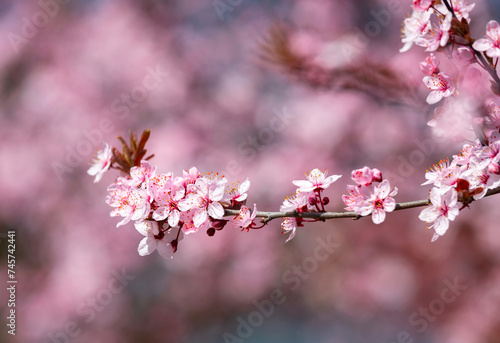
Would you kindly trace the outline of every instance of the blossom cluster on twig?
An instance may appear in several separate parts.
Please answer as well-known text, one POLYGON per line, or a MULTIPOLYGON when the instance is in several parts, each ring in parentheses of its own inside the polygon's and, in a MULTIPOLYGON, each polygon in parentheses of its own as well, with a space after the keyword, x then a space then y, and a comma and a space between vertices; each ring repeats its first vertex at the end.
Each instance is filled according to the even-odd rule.
POLYGON ((428 223, 435 231, 432 242, 443 235, 449 227, 449 222, 454 220, 461 210, 472 202, 485 196, 487 192, 500 186, 500 109, 494 101, 485 106, 479 102, 465 107, 457 91, 460 86, 460 81, 463 77, 459 68, 454 77, 440 70, 439 66, 440 62, 434 52, 438 51, 445 52, 450 56, 454 65, 460 67, 476 64, 490 74, 492 95, 499 95, 500 83, 496 69, 500 52, 500 26, 494 19, 487 24, 485 37, 475 40, 469 32, 470 12, 476 5, 463 0, 413 0, 413 13, 404 22, 401 52, 408 51, 413 44, 426 48, 430 55, 419 65, 424 75, 423 82, 431 91, 426 100, 430 105, 442 102, 435 110, 435 117, 427 124, 432 127, 439 127, 455 133, 455 139, 463 138, 468 132, 473 133, 476 139, 468 139, 459 154, 454 156, 451 163, 447 160, 441 161, 425 174, 427 181, 422 185, 434 185, 430 192, 430 206, 422 211, 419 218, 428 223), (457 124, 464 126, 463 122, 467 122, 461 136, 455 128, 457 124), (487 107, 486 111, 480 110, 487 107))
POLYGON ((148 160, 153 156, 146 157, 145 146, 150 134, 149 130, 144 131, 139 140, 131 132, 129 145, 121 136, 122 152, 107 144, 96 155, 88 172, 97 183, 110 168, 123 172, 108 188, 106 203, 112 207, 111 216, 123 217, 116 227, 134 222, 135 229, 145 237, 139 242, 138 253, 145 256, 157 250, 162 257, 171 258, 183 236, 203 230, 210 236, 227 227, 248 231, 263 228, 271 219, 284 218, 281 226, 284 233, 289 233, 288 241, 294 237, 298 227, 303 227, 304 223, 336 218, 371 216, 373 222, 380 225, 385 219, 387 213, 412 207, 427 206, 418 217, 434 229, 433 241, 445 234, 450 224, 464 208, 482 197, 500 193, 500 107, 494 102, 476 105, 465 111, 459 95, 462 77, 459 70, 455 75, 440 71, 440 62, 435 53, 445 51, 456 65, 465 66, 477 64, 491 76, 491 88, 493 96, 500 95, 500 80, 495 72, 500 55, 500 26, 495 20, 488 23, 485 37, 477 40, 471 37, 469 29, 470 18, 469 13, 475 6, 464 0, 413 0, 413 12, 404 22, 401 53, 407 51, 414 45, 423 47, 431 53, 420 65, 424 84, 431 90, 426 100, 429 105, 438 104, 428 125, 434 128, 445 127, 456 134, 454 138, 465 141, 461 151, 449 161, 445 159, 426 172, 424 186, 431 185, 429 199, 397 204, 394 198, 398 192, 377 168, 365 167, 351 171, 352 184, 347 186, 347 194, 341 196, 348 212, 327 212, 326 207, 331 201, 323 192, 341 177, 316 168, 305 174, 305 180, 294 180, 293 184, 297 187, 294 194, 285 198, 278 212, 258 212, 256 203, 251 210, 246 204, 250 181, 229 185, 226 177, 217 173, 201 173, 194 167, 175 177, 173 172, 160 173, 148 160), (457 112, 466 117, 464 135, 456 133, 450 123, 457 122, 457 112), (473 138, 466 138, 466 134, 472 134, 473 138))

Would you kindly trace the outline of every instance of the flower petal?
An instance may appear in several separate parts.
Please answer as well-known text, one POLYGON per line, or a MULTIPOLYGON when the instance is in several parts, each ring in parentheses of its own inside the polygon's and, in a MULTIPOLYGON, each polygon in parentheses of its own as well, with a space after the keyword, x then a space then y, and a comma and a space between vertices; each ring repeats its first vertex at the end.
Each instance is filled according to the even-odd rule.
POLYGON ((381 223, 385 220, 386 214, 384 210, 379 208, 376 208, 372 213, 372 219, 375 224, 379 224, 381 223))
POLYGON ((222 205, 218 202, 213 202, 208 205, 208 213, 212 218, 217 219, 221 219, 224 215, 224 209, 222 205))
POLYGON ((140 256, 144 256, 150 254, 156 250, 157 244, 157 242, 155 238, 151 236, 147 237, 144 237, 139 244, 138 248, 138 252, 140 256))
POLYGON ((480 51, 485 51, 489 49, 493 46, 492 41, 488 39, 483 38, 475 41, 472 46, 475 50, 480 51))

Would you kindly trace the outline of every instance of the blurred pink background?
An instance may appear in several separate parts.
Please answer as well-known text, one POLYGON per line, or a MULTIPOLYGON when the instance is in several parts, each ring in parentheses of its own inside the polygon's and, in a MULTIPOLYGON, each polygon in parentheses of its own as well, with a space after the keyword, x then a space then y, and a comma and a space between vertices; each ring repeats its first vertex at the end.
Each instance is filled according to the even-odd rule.
MULTIPOLYGON (((291 182, 315 167, 344 176, 328 190, 329 210, 340 211, 351 169, 376 166, 399 190, 397 202, 424 199, 429 189, 421 186, 425 171, 442 158, 456 154, 461 144, 446 141, 437 146, 426 122, 432 118, 432 108, 424 105, 426 94, 418 64, 426 56, 420 47, 399 55, 401 22, 410 11, 410 1, 247 1, 152 1, 68 1, 62 5, 54 1, 1 1, 0 108, 0 194, 1 256, 0 273, 7 275, 7 231, 16 230, 17 336, 8 335, 5 323, 0 331, 1 342, 410 342, 500 342, 500 247, 498 197, 485 198, 461 213, 444 237, 431 244, 432 233, 418 218, 419 208, 390 214, 382 225, 375 226, 370 219, 329 221, 300 228, 295 239, 285 245, 278 219, 264 229, 247 233, 226 229, 209 238, 203 231, 185 237, 172 261, 164 261, 157 253, 141 258, 136 249, 142 236, 129 224, 116 230, 117 218, 109 218, 110 208, 105 204, 106 188, 118 174, 111 170, 98 185, 85 173, 94 152, 106 142, 119 148, 117 136, 152 129, 148 148, 159 171, 179 173, 191 167, 225 174, 230 181, 252 180, 247 204, 257 203, 259 210, 278 210, 284 198, 295 190, 291 182), (292 46, 298 55, 313 56, 317 63, 330 68, 365 58, 392 68, 400 78, 418 89, 419 106, 376 101, 365 93, 352 90, 313 88, 259 60, 259 46, 271 26, 282 21, 294 28, 292 46), (322 247, 329 257, 319 261, 314 255, 322 247), (334 242, 334 248, 326 249, 323 242, 334 242), (426 157, 412 164, 415 154, 426 157), (273 130, 278 119, 284 126, 273 130)), ((500 17, 498 8, 479 0, 472 14, 472 31, 480 37, 488 20, 500 17)), ((2 317, 8 316, 7 293, 2 291, 2 317)))

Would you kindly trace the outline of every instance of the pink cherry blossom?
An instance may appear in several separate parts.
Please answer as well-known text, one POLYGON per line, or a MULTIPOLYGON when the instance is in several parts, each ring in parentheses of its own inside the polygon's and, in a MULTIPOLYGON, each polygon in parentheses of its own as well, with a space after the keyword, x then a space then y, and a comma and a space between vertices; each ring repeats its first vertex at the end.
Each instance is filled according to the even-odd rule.
POLYGON ((500 57, 500 26, 497 21, 493 20, 488 22, 486 29, 486 38, 482 38, 475 41, 472 46, 475 50, 480 51, 485 51, 486 55, 490 57, 500 57))
POLYGON ((488 115, 485 119, 485 123, 488 125, 492 126, 493 128, 498 129, 500 128, 500 106, 493 102, 491 102, 488 107, 488 115))
POLYGON ((144 182, 146 180, 154 176, 156 171, 156 166, 152 167, 148 161, 144 160, 142 160, 140 166, 137 166, 130 169, 130 173, 131 179, 130 181, 132 185, 138 186, 144 182))
POLYGON ((342 195, 342 199, 346 206, 345 210, 357 212, 356 209, 361 207, 361 204, 369 197, 365 193, 369 188, 361 185, 357 186, 351 185, 347 185, 347 188, 349 195, 342 195))
POLYGON ((239 202, 239 203, 244 202, 247 198, 247 193, 246 193, 250 187, 250 181, 247 177, 247 179, 237 187, 234 188, 230 190, 227 197, 227 201, 231 203, 232 204, 239 202))
POLYGON ((256 217, 257 213, 257 208, 256 204, 254 204, 254 208, 252 212, 251 212, 249 208, 245 206, 242 206, 240 210, 238 215, 230 219, 231 224, 235 227, 241 228, 242 230, 248 228, 256 217))
MULTIPOLYGON (((453 13, 457 18, 461 22, 463 18, 470 22, 469 14, 471 10, 475 7, 475 4, 468 4, 468 0, 448 0, 451 4, 452 10, 453 8, 453 13)), ((451 14, 447 7, 442 3, 434 5, 434 6, 437 11, 443 15, 447 15, 451 14)))
POLYGON ((393 197, 397 194, 398 190, 396 187, 391 191, 390 184, 388 180, 383 180, 379 185, 374 186, 374 192, 370 195, 371 196, 360 204, 361 206, 356 208, 359 215, 363 216, 372 215, 372 219, 375 224, 379 224, 383 222, 386 216, 386 212, 391 212, 396 208, 396 203, 393 197))
POLYGON ((172 184, 174 175, 170 172, 166 173, 164 173, 157 175, 154 176, 149 179, 149 184, 153 197, 158 192, 166 187, 170 186, 172 184))
POLYGON ((461 21, 464 17, 469 23, 470 21, 469 14, 471 10, 475 7, 475 4, 468 4, 468 0, 451 0, 451 5, 454 13, 459 21, 461 21))
POLYGON ((139 221, 146 219, 150 213, 152 197, 150 193, 149 189, 139 189, 131 187, 124 183, 119 184, 115 183, 108 187, 109 194, 106 199, 106 203, 112 207, 114 207, 110 214, 112 217, 117 216, 121 216, 125 218, 116 225, 118 227, 127 224, 130 220, 139 221))
POLYGON ((404 45, 400 50, 400 52, 405 52, 409 50, 414 43, 419 41, 423 36, 431 27, 430 18, 432 13, 432 9, 425 11, 421 11, 413 10, 412 15, 404 20, 404 25, 402 31, 403 36, 402 41, 404 45))
POLYGON ((178 208, 180 200, 184 198, 185 192, 185 188, 181 185, 176 185, 172 182, 167 184, 161 189, 157 190, 154 194, 154 198, 157 206, 153 213, 153 219, 158 220, 163 220, 167 218, 168 223, 171 227, 175 227, 178 223, 180 218, 180 213, 178 208))
POLYGON ((424 61, 420 63, 420 67, 423 73, 428 76, 439 73, 439 61, 433 53, 431 53, 424 61))
POLYGON ((286 243, 295 237, 296 233, 296 230, 298 226, 302 226, 301 222, 301 218, 289 217, 284 217, 281 225, 283 232, 283 234, 290 233, 290 234, 288 238, 285 242, 286 243))
POLYGON ((113 157, 112 149, 106 142, 104 149, 97 151, 96 156, 92 161, 92 166, 88 169, 87 173, 92 176, 95 176, 94 183, 99 182, 102 178, 103 174, 110 168, 113 157))
POLYGON ((479 158, 484 159, 489 159, 489 160, 493 159, 499 155, 500 151, 500 134, 496 132, 494 132, 489 136, 488 141, 488 145, 484 147, 481 147, 481 149, 479 153, 479 158))
POLYGON ((221 219, 224 214, 224 209, 221 203, 219 202, 223 197, 227 180, 224 178, 220 180, 218 179, 210 179, 203 177, 196 180, 195 185, 195 191, 189 194, 186 198, 179 202, 179 209, 186 211, 193 209, 195 210, 193 221, 196 228, 198 228, 207 221, 209 216, 215 219, 221 219))
POLYGON ((490 189, 497 188, 500 184, 500 175, 496 174, 490 174, 488 170, 489 161, 486 161, 486 168, 484 163, 478 163, 480 164, 473 163, 469 165, 469 170, 464 173, 464 178, 469 182, 471 191, 477 189, 483 188, 481 192, 474 196, 474 199, 480 199, 485 196, 486 192, 490 189))
POLYGON ((193 167, 188 170, 184 170, 183 172, 184 186, 186 186, 188 184, 194 184, 196 181, 201 175, 197 169, 196 167, 193 167))
POLYGON ((308 205, 309 196, 308 192, 304 193, 299 191, 295 194, 286 198, 285 198, 283 203, 280 207, 280 211, 285 212, 289 212, 297 210, 301 213, 303 211, 305 206, 308 205))
POLYGON ((417 11, 426 11, 430 8, 433 3, 433 0, 413 0, 413 9, 417 11))
POLYGON ((323 172, 316 168, 311 171, 306 176, 307 180, 294 180, 293 184, 297 186, 301 192, 310 192, 316 190, 323 190, 329 187, 330 185, 341 177, 341 175, 334 175, 327 177, 326 176, 328 172, 327 171, 323 172))
POLYGON ((183 224, 182 228, 182 232, 187 235, 197 232, 200 230, 203 231, 207 230, 210 226, 210 222, 208 220, 204 221, 201 225, 197 226, 195 226, 193 219, 195 211, 196 210, 192 210, 188 211, 184 211, 180 213, 180 220, 183 224))
POLYGON ((424 83, 431 91, 426 100, 428 104, 433 104, 438 102, 444 97, 448 97, 452 95, 455 91, 455 87, 451 78, 447 74, 443 73, 439 73, 439 74, 431 76, 426 76, 422 79, 424 83))
POLYGON ((438 164, 433 166, 430 171, 426 171, 425 178, 428 180, 421 185, 432 184, 439 189, 442 193, 446 193, 450 189, 456 185, 457 181, 461 176, 464 169, 455 163, 450 164, 448 160, 443 160, 438 164))
POLYGON ((367 186, 371 184, 373 181, 378 182, 382 181, 382 176, 381 172, 376 168, 372 169, 366 166, 360 169, 354 170, 353 170, 351 174, 351 177, 354 182, 360 185, 367 186))
POLYGON ((175 250, 170 243, 175 240, 179 241, 182 237, 177 238, 178 229, 170 229, 166 232, 160 232, 158 222, 154 221, 143 221, 141 222, 135 223, 135 227, 139 233, 146 237, 144 237, 139 244, 138 249, 139 255, 144 256, 148 255, 157 250, 162 257, 166 259, 172 259, 175 250))
POLYGON ((453 156, 452 164, 463 165, 467 165, 473 161, 476 157, 477 147, 474 146, 468 143, 465 143, 462 148, 459 154, 453 156))
POLYGON ((421 46, 426 47, 426 51, 436 51, 440 47, 444 47, 448 43, 449 37, 449 33, 451 26, 452 14, 447 12, 447 15, 443 17, 439 15, 440 21, 439 23, 432 23, 431 27, 421 39, 416 44, 421 46))
POLYGON ((449 189, 447 192, 443 193, 438 189, 434 187, 430 192, 430 197, 431 205, 424 209, 419 215, 419 219, 429 224, 433 224, 428 228, 434 228, 435 232, 432 238, 432 242, 445 234, 449 226, 449 221, 453 221, 459 213, 459 209, 457 201, 457 193, 455 189, 449 189))

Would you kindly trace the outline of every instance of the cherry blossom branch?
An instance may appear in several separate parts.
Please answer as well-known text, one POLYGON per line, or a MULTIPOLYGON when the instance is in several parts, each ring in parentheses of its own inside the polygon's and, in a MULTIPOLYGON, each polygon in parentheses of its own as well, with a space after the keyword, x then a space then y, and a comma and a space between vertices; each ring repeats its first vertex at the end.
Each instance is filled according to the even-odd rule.
MULTIPOLYGON (((398 192, 378 169, 365 167, 351 171, 352 184, 347 185, 347 193, 341 196, 346 206, 344 212, 326 212, 325 207, 331 200, 321 193, 341 177, 316 168, 305 174, 306 180, 292 180, 297 190, 285 199, 277 212, 257 211, 257 204, 251 211, 246 205, 250 180, 228 186, 227 178, 217 173, 201 173, 194 167, 177 176, 172 172, 160 173, 147 160, 145 145, 151 133, 147 129, 138 140, 131 132, 129 145, 121 136, 122 152, 105 144, 104 150, 98 151, 87 174, 95 176, 94 182, 98 182, 106 171, 113 168, 123 172, 108 189, 107 203, 113 208, 110 215, 123 217, 116 227, 132 222, 138 232, 144 236, 138 247, 139 254, 145 256, 156 250, 167 259, 177 251, 178 245, 184 234, 202 231, 211 236, 227 227, 245 230, 260 229, 276 218, 284 218, 280 228, 289 235, 287 241, 293 238, 298 228, 305 224, 330 219, 371 217, 374 224, 381 224, 390 212, 425 206, 418 217, 435 231, 432 242, 444 235, 461 210, 483 197, 500 193, 500 106, 491 102, 486 116, 481 117, 464 112, 475 120, 471 126, 479 139, 464 144, 460 152, 450 161, 442 160, 425 173, 426 185, 432 185, 428 199, 399 203, 394 198, 398 192)), ((470 36, 468 12, 475 6, 466 3, 443 0, 442 4, 431 0, 414 0, 414 12, 404 23, 401 53, 406 51, 414 44, 426 47, 426 51, 435 51, 451 44, 456 58, 467 65, 477 63, 492 76, 491 91, 500 96, 500 80, 496 68, 500 54, 500 25, 495 21, 488 22, 486 37, 476 40, 470 36)), ((288 66, 289 70, 302 75, 312 84, 317 86, 362 89, 351 83, 351 78, 364 80, 365 74, 352 65, 328 71, 318 69, 304 58, 294 54, 289 44, 287 31, 277 30, 272 36, 268 45, 263 46, 269 60, 288 66), (349 81, 337 83, 345 75, 349 81)), ((430 106, 448 97, 437 110, 429 126, 450 125, 447 130, 453 132, 454 126, 442 116, 445 111, 460 118, 462 103, 451 100, 459 95, 457 86, 461 76, 454 78, 439 70, 437 58, 432 53, 419 65, 425 76, 423 81, 431 91, 426 100, 430 106), (456 105, 449 111, 446 107, 456 105)), ((383 75, 390 81, 394 75, 388 70, 381 68, 365 82, 385 90, 383 75)), ((410 89, 398 86, 403 92, 410 89)), ((383 98, 390 97, 388 92, 383 98)))
MULTIPOLYGON (((269 223, 271 220, 275 219, 288 217, 301 218, 306 218, 315 219, 320 221, 324 221, 328 219, 347 218, 352 218, 356 220, 360 219, 362 216, 354 212, 300 212, 296 211, 278 212, 257 211, 255 217, 264 218, 260 221, 265 224, 269 223)), ((405 210, 407 209, 426 206, 430 204, 429 198, 428 199, 420 200, 400 203, 396 204, 394 211, 405 210)), ((234 216, 239 214, 240 210, 235 210, 225 209, 225 216, 234 216)), ((485 197, 500 193, 500 187, 490 190, 486 193, 485 197)))
POLYGON ((497 73, 496 69, 492 64, 488 62, 481 52, 478 51, 472 47, 473 43, 473 38, 472 41, 469 46, 472 50, 476 56, 477 62, 482 68, 488 72, 495 82, 497 87, 497 88, 494 93, 497 95, 500 89, 500 79, 497 73))

